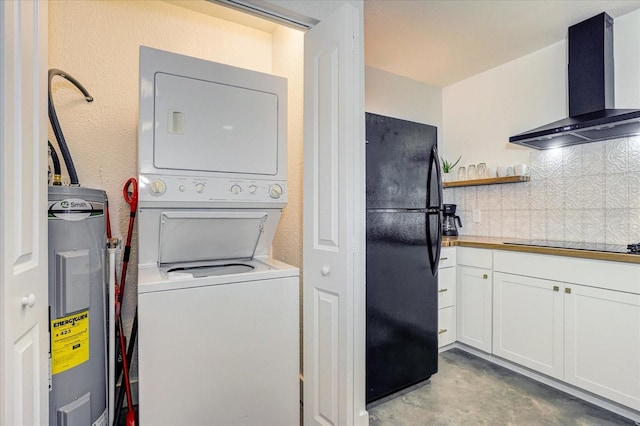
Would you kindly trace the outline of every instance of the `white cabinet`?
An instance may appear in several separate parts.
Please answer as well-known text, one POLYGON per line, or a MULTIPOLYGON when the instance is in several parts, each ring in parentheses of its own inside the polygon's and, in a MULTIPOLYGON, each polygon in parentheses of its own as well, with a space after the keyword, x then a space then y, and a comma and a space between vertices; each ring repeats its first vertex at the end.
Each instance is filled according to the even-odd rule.
POLYGON ((640 295, 583 286, 567 284, 564 296, 565 320, 564 326, 565 340, 565 370, 564 381, 640 411, 640 295))
POLYGON ((457 288, 456 308, 457 312, 457 340, 468 345, 487 352, 491 352, 492 344, 492 252, 487 250, 458 247, 457 288))
POLYGON ((456 338, 456 266, 456 247, 442 248, 442 250, 438 274, 438 348, 446 346, 455 342, 456 338))
POLYGON ((494 263, 493 350, 494 354, 640 411, 640 290, 640 265, 530 254, 495 251, 494 263), (548 279, 551 275, 562 278, 562 282, 548 279), (524 272, 539 275, 534 277, 518 275, 524 272))
POLYGON ((563 373, 563 296, 560 291, 562 284, 547 280, 495 272, 493 279, 493 353, 499 356, 553 377, 562 379, 563 373))

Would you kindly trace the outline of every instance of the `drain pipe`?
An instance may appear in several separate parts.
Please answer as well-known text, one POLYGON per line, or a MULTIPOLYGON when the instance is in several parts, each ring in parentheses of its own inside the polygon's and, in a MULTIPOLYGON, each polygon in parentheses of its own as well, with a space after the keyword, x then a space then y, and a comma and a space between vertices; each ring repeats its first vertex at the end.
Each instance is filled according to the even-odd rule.
POLYGON ((108 399, 109 419, 108 424, 112 425, 115 418, 114 408, 115 406, 115 297, 116 275, 116 252, 119 241, 117 238, 108 238, 109 271, 108 298, 108 316, 109 320, 108 339, 108 399))

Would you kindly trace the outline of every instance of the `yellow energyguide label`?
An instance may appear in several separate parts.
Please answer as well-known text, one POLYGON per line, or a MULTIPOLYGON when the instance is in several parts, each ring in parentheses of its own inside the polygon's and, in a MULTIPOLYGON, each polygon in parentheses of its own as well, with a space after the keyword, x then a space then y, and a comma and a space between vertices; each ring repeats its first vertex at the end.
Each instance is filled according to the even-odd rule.
POLYGON ((69 316, 55 319, 51 321, 51 365, 52 374, 57 374, 77 366, 89 360, 89 311, 87 310, 69 316))

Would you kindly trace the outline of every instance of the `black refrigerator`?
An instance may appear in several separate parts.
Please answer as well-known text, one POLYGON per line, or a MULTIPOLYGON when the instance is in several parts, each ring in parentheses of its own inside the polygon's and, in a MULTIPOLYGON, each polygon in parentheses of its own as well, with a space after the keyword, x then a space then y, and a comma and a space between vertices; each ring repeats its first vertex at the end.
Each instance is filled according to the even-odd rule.
POLYGON ((428 379, 436 372, 438 355, 437 274, 442 235, 442 191, 437 146, 437 127, 374 114, 366 113, 366 361, 366 402, 370 403, 428 379))

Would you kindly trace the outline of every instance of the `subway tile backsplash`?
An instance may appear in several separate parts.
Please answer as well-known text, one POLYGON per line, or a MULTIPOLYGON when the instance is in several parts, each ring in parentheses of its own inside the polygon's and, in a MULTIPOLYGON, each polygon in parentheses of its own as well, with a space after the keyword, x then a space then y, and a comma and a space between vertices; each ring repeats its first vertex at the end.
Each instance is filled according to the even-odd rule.
POLYGON ((531 178, 530 182, 506 184, 451 188, 444 189, 444 202, 457 204, 463 227, 459 229, 460 235, 477 235, 510 238, 563 240, 621 244, 640 241, 640 136, 636 136, 543 151, 530 151, 531 178), (481 214, 479 223, 472 223, 473 213, 477 208, 481 214))

